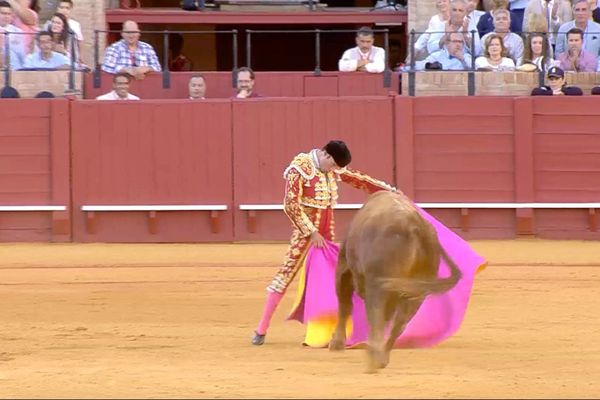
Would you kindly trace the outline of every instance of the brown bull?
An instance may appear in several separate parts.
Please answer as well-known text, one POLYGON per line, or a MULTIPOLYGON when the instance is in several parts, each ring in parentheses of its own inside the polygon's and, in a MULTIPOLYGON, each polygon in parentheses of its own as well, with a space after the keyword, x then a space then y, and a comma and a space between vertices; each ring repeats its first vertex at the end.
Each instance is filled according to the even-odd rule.
POLYGON ((395 342, 419 308, 427 295, 444 292, 454 287, 461 277, 461 272, 439 243, 435 229, 415 208, 408 198, 398 193, 381 191, 372 195, 354 218, 340 251, 336 273, 336 288, 338 299, 338 323, 330 345, 331 350, 344 350, 346 339, 346 322, 352 311, 352 295, 354 291, 364 300, 370 329, 368 340, 368 372, 374 372, 379 368, 383 368, 389 363, 389 353, 395 342), (452 271, 448 278, 437 278, 441 256, 452 271), (390 337, 386 341, 384 331, 387 324, 393 321, 390 337))

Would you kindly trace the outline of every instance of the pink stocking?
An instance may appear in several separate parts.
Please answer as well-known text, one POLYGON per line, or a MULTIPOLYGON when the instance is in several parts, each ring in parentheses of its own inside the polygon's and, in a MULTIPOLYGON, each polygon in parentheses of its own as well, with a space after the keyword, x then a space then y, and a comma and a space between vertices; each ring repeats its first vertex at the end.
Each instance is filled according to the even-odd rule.
POLYGON ((272 317, 279 303, 283 297, 283 293, 272 292, 268 292, 266 303, 263 312, 261 319, 256 330, 259 335, 263 335, 266 334, 268 328, 272 317))

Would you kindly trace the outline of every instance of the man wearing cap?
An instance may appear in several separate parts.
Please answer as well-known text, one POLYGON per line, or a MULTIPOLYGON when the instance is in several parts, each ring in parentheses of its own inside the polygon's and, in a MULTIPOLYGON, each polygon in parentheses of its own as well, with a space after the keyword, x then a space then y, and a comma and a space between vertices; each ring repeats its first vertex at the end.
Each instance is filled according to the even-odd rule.
POLYGON ((267 289, 268 294, 261 319, 252 339, 252 345, 263 345, 271 318, 287 289, 301 265, 303 257, 311 244, 317 247, 323 247, 326 240, 334 240, 333 210, 337 200, 337 182, 341 181, 370 193, 382 190, 397 190, 386 183, 374 179, 357 171, 346 168, 351 161, 351 153, 343 141, 333 140, 320 149, 314 149, 307 153, 299 153, 284 171, 283 176, 286 181, 284 204, 284 211, 293 224, 293 231, 283 265, 276 274, 267 289))
POLYGON ((554 66, 549 68, 547 73, 547 77, 549 84, 548 86, 544 86, 533 89, 531 95, 536 96, 568 95, 573 96, 580 96, 584 94, 579 87, 571 86, 566 86, 565 83, 564 71, 558 67, 554 66))

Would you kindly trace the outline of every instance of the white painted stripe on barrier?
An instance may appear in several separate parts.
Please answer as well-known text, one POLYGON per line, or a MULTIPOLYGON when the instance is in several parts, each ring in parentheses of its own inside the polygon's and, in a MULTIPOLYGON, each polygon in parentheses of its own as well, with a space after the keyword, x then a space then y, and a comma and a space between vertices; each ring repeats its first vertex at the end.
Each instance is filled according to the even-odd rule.
MULTIPOLYGON (((474 209, 522 209, 526 208, 539 209, 577 209, 600 208, 600 203, 416 203, 419 207, 427 209, 461 209, 465 208, 474 209)), ((271 210, 283 210, 283 204, 243 204, 238 206, 240 210, 252 211, 271 210)), ((338 204, 333 208, 338 209, 360 209, 363 204, 338 204)))
POLYGON ((226 211, 229 207, 226 205, 85 205, 81 206, 81 211, 159 211, 226 211))
POLYGON ((31 211, 64 211, 68 210, 66 206, 49 205, 30 205, 28 206, 0 206, 0 211, 12 212, 31 211))

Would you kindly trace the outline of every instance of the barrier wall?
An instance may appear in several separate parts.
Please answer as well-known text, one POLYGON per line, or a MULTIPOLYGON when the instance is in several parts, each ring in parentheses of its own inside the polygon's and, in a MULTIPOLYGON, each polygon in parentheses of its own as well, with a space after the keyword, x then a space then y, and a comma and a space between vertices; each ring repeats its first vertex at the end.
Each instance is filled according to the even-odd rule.
MULTIPOLYGON (((281 205, 284 189, 283 170, 296 153, 320 146, 332 137, 346 140, 353 152, 353 167, 394 184, 418 202, 453 203, 509 203, 600 202, 600 151, 600 123, 596 98, 465 97, 455 98, 366 97, 265 98, 242 100, 173 100, 125 102, 46 100, 3 100, 0 108, 4 123, 0 129, 0 206, 37 204, 66 205, 68 212, 0 212, 0 240, 70 240, 69 229, 72 225, 73 241, 147 242, 285 240, 290 232, 290 224, 281 210, 241 210, 242 205, 281 205)), ((599 239, 595 206, 574 206, 564 209, 448 207, 428 211, 465 238, 510 238, 522 235, 556 238, 599 239)), ((362 203, 365 194, 341 184, 340 203, 362 203)), ((354 211, 336 210, 337 235, 342 236, 354 211)))
MULTIPOLYGON (((399 87, 399 76, 396 72, 391 75, 391 84, 389 88, 384 87, 383 74, 328 72, 322 72, 320 76, 316 76, 310 71, 304 72, 256 72, 255 85, 255 91, 266 97, 298 97, 321 96, 367 96, 386 95, 390 92, 398 93, 399 87)), ((163 88, 163 75, 159 73, 150 74, 140 81, 132 81, 129 91, 143 99, 185 99, 189 96, 187 87, 189 79, 196 72, 171 72, 170 77, 170 88, 163 88)), ((213 72, 201 72, 207 83, 207 98, 231 98, 234 94, 232 72, 213 72)), ((100 88, 94 88, 94 77, 92 73, 88 73, 85 77, 84 89, 86 99, 94 99, 99 95, 112 91, 112 74, 101 73, 100 88)))
POLYGON ((71 240, 71 219, 69 170, 70 166, 69 125, 69 101, 62 99, 49 100, 45 99, 28 100, 21 99, 1 100, 0 112, 0 241, 67 241, 71 240), (50 211, 51 206, 62 206, 66 211, 50 211))
MULTIPOLYGON (((63 70, 57 71, 10 71, 10 78, 9 85, 16 88, 22 98, 32 98, 41 91, 48 91, 52 93, 57 97, 62 97, 66 95, 82 98, 83 88, 83 84, 85 73, 80 71, 73 72, 73 79, 74 91, 69 90, 69 79, 71 72, 63 70)), ((5 86, 7 82, 4 72, 0 76, 0 86, 5 86)))

